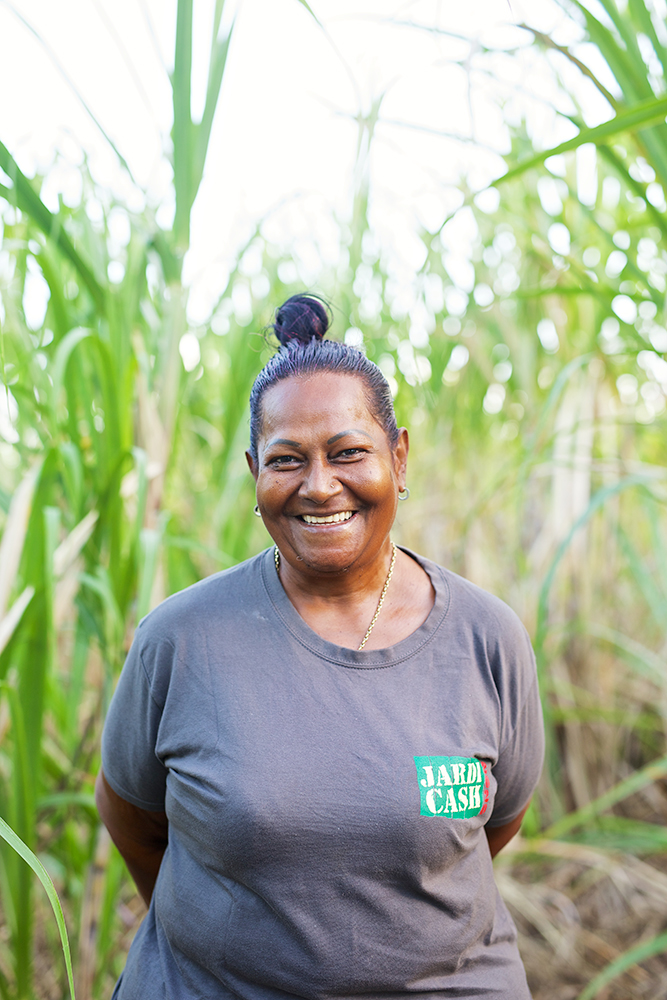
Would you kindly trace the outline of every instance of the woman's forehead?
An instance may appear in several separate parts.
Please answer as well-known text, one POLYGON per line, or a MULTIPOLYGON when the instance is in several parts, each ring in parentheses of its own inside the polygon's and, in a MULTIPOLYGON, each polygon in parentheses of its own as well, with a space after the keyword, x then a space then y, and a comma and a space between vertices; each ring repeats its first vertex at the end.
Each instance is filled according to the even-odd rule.
POLYGON ((279 381, 269 388, 263 396, 263 421, 316 419, 345 412, 358 414, 366 419, 374 421, 363 380, 348 374, 324 372, 305 375, 293 376, 279 381))

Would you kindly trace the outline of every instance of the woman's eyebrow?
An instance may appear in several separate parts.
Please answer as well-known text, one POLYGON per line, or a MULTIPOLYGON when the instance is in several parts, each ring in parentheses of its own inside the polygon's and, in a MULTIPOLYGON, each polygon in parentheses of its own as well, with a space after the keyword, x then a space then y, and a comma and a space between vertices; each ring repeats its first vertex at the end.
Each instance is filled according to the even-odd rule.
POLYGON ((276 446, 279 445, 292 447, 297 448, 301 448, 301 443, 288 439, 281 438, 277 438, 269 442, 268 447, 276 446))
POLYGON ((366 432, 360 429, 352 428, 339 433, 331 438, 327 440, 327 445, 331 445, 347 435, 352 434, 361 434, 374 442, 374 438, 366 432))

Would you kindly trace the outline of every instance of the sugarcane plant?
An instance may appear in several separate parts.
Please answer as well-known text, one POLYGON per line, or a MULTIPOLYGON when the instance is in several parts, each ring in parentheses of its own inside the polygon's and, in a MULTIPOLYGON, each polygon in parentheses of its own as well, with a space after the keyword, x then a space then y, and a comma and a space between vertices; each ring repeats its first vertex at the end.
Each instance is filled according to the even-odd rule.
MULTIPOLYGON (((195 122, 191 109, 193 2, 179 0, 171 86, 173 106, 171 158, 176 213, 170 230, 159 226, 149 211, 134 215, 95 190, 86 174, 83 200, 79 208, 49 211, 7 147, 0 143, 0 195, 5 201, 3 243, 9 264, 4 273, 0 361, 11 445, 18 467, 4 479, 5 528, 0 553, 0 673, 10 714, 5 718, 0 810, 27 849, 47 853, 56 842, 69 863, 62 871, 65 892, 86 910, 89 891, 84 872, 93 872, 99 849, 90 778, 96 757, 99 724, 122 653, 128 625, 150 606, 152 589, 160 586, 159 541, 164 531, 163 492, 177 434, 184 373, 178 348, 187 329, 187 291, 182 282, 182 263, 189 244, 190 215, 200 184, 234 28, 223 20, 224 0, 216 1, 211 32, 206 96, 202 118, 195 122), (34 320, 22 307, 30 283, 43 291, 44 315, 34 320), (129 235, 123 246, 112 238, 109 219, 121 216, 129 235), (46 819, 50 832, 39 836, 46 819)), ((13 850, 3 849, 1 869, 2 907, 12 935, 0 961, 0 991, 5 997, 30 995, 34 933, 32 872, 13 850)), ((80 951, 94 946, 101 960, 109 940, 85 941, 101 914, 88 913, 89 928, 80 927, 80 951)), ((97 965, 86 962, 90 982, 82 983, 83 995, 90 995, 97 965)), ((110 920, 102 918, 102 939, 110 920)), ((118 867, 110 866, 117 885, 118 867)))
MULTIPOLYGON (((610 122, 588 130, 574 100, 575 139, 537 154, 523 129, 514 129, 507 173, 496 182, 496 204, 461 185, 476 235, 464 260, 450 219, 435 233, 421 232, 424 258, 407 305, 373 229, 369 153, 382 112, 381 99, 358 117, 358 157, 338 261, 319 273, 316 288, 336 302, 336 333, 365 348, 391 381, 399 421, 410 428, 412 441, 410 517, 401 510, 396 538, 463 573, 508 600, 521 614, 535 640, 549 739, 546 778, 525 825, 526 849, 545 856, 637 858, 667 849, 663 828, 631 805, 664 775, 667 528, 665 522, 665 277, 667 266, 664 196, 667 158, 662 35, 650 4, 632 0, 623 12, 607 0, 599 8, 573 3, 566 8, 604 58, 617 86, 607 90, 610 122), (583 197, 577 173, 578 148, 597 148, 594 192, 583 197)), ((4 399, 0 406, 0 506, 4 513, 0 564, 0 813, 26 849, 39 856, 60 892, 74 942, 76 990, 83 997, 108 993, 139 913, 118 856, 100 830, 92 799, 103 714, 137 620, 162 597, 253 554, 268 542, 260 522, 252 516, 253 490, 244 462, 249 384, 271 349, 262 333, 276 304, 301 285, 299 253, 270 245, 261 224, 242 249, 207 323, 189 325, 182 267, 233 31, 220 0, 215 4, 204 114, 199 122, 191 114, 193 3, 179 0, 172 74, 174 225, 163 229, 149 209, 136 213, 94 184, 83 165, 81 204, 49 212, 39 196, 39 179, 25 177, 9 150, 0 144, 2 222, 0 361, 4 399)), ((9 1000, 31 996, 36 943, 59 949, 59 928, 42 918, 31 870, 10 846, 0 855, 0 902, 11 942, 0 941, 0 994, 9 1000)), ((505 865, 498 878, 520 917, 538 928, 558 952, 561 930, 505 865)), ((532 44, 574 63, 603 94, 604 88, 575 46, 555 50, 550 39, 532 30, 532 44)), ((608 967, 607 979, 664 947, 658 934, 608 967)))

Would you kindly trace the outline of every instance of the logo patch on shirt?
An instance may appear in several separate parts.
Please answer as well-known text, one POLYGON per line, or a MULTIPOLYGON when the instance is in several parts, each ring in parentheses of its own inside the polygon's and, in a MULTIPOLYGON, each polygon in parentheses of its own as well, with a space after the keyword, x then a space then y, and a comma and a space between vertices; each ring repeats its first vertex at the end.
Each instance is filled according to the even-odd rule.
POLYGON ((455 756, 415 756, 421 803, 420 816, 442 816, 461 819, 471 818, 481 814, 485 811, 488 801, 488 786, 487 763, 474 758, 455 756))

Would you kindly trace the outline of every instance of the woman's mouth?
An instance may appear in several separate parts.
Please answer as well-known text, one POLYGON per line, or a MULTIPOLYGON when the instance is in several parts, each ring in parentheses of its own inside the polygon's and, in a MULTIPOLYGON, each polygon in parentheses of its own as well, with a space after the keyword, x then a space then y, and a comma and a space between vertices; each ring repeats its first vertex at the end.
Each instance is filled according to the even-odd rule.
POLYGON ((328 515, 318 516, 307 514, 298 515, 299 519, 308 524, 316 525, 323 524, 334 524, 349 521, 357 511, 344 511, 328 515))

